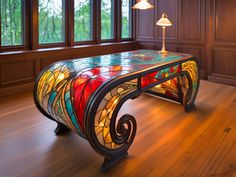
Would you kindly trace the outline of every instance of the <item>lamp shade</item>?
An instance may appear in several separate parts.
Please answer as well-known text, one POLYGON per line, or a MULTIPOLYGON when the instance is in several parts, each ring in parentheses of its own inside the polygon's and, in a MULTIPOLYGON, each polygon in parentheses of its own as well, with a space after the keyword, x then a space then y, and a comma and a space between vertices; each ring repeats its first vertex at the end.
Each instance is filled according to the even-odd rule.
POLYGON ((155 7, 146 0, 141 0, 135 4, 132 8, 134 9, 138 9, 143 10, 154 8, 152 7, 155 7))
POLYGON ((172 26, 172 24, 165 13, 163 13, 161 18, 156 24, 156 25, 165 27, 166 26, 172 26))

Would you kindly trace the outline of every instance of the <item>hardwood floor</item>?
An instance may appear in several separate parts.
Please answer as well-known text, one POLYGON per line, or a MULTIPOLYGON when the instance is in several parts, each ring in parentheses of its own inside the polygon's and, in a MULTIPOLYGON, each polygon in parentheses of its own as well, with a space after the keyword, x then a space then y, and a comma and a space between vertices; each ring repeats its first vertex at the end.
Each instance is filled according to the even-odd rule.
POLYGON ((28 92, 3 98, 0 101, 0 177, 32 177, 36 176, 49 177, 59 176, 72 177, 120 177, 124 176, 135 177, 157 177, 161 176, 168 177, 176 177, 180 176, 189 177, 236 177, 236 87, 228 86, 205 81, 201 81, 200 90, 196 102, 196 108, 189 113, 185 113, 180 105, 155 98, 148 95, 143 95, 136 100, 127 102, 123 107, 121 114, 128 112, 136 117, 138 128, 137 134, 133 144, 129 151, 129 156, 105 174, 101 173, 99 168, 104 159, 94 151, 87 142, 72 132, 62 136, 55 136, 53 132, 56 124, 48 119, 38 112, 33 103, 32 95, 28 92))

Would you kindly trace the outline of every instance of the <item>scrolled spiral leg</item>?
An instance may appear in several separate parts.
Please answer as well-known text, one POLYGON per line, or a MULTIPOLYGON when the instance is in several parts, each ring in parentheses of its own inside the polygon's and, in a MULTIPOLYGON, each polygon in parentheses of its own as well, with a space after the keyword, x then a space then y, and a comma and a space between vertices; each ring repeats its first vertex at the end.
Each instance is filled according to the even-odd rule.
POLYGON ((104 161, 101 167, 100 168, 102 172, 106 172, 107 171, 117 163, 128 155, 128 153, 129 152, 125 151, 124 152, 117 155, 115 155, 111 157, 107 158, 105 157, 104 161))
POLYGON ((55 130, 54 129, 54 133, 57 135, 60 135, 64 133, 66 133, 72 130, 69 129, 69 128, 62 124, 58 122, 57 121, 57 126, 55 130))
MULTIPOLYGON (((186 75, 182 75, 184 76, 180 77, 181 85, 181 89, 182 95, 181 93, 182 97, 182 103, 185 108, 187 107, 187 105, 188 101, 191 96, 190 94, 191 92, 190 93, 189 82, 190 82, 186 75)), ((187 113, 187 110, 186 111, 187 113)))
POLYGON ((101 169, 103 172, 109 169, 117 163, 123 158, 127 156, 129 148, 133 141, 134 140, 137 128, 136 120, 132 115, 126 114, 122 116, 118 119, 117 117, 120 109, 126 100, 135 98, 140 94, 137 90, 136 84, 124 83, 114 88, 105 94, 106 95, 99 96, 98 103, 94 102, 94 107, 91 107, 91 110, 97 110, 91 113, 94 113, 87 116, 90 117, 94 117, 94 119, 88 119, 87 136, 90 143, 95 150, 105 158, 104 162, 101 167, 101 169))
POLYGON ((114 144, 113 150, 112 148, 107 157, 105 157, 104 162, 101 167, 101 170, 104 172, 108 170, 112 167, 122 159, 128 155, 128 150, 134 139, 136 134, 137 126, 135 118, 131 115, 127 114, 124 114, 118 121, 116 125, 116 118, 112 119, 110 123, 110 135, 111 139, 114 144), (117 149, 114 147, 117 146, 117 149))
POLYGON ((122 159, 128 155, 128 152, 127 152, 134 139, 136 133, 137 127, 136 121, 134 117, 132 115, 126 114, 119 119, 117 124, 115 128, 115 123, 111 123, 111 136, 114 142, 115 140, 116 144, 122 145, 123 143, 123 150, 118 153, 115 153, 109 157, 105 157, 104 162, 101 167, 101 170, 104 172, 108 170, 122 159))
POLYGON ((191 60, 182 64, 182 71, 183 73, 181 77, 181 88, 183 97, 182 99, 182 103, 184 107, 186 112, 188 112, 194 108, 195 106, 195 102, 196 96, 198 92, 200 80, 199 75, 199 73, 196 61, 192 60, 191 60))
POLYGON ((108 170, 122 159, 128 155, 128 150, 134 139, 136 133, 137 127, 136 121, 134 117, 132 115, 126 114, 119 119, 117 125, 116 124, 115 126, 115 121, 111 121, 114 122, 114 123, 111 123, 111 132, 110 132, 112 140, 118 145, 122 145, 122 150, 117 153, 112 154, 110 157, 105 157, 104 162, 101 167, 101 170, 104 172, 108 170))

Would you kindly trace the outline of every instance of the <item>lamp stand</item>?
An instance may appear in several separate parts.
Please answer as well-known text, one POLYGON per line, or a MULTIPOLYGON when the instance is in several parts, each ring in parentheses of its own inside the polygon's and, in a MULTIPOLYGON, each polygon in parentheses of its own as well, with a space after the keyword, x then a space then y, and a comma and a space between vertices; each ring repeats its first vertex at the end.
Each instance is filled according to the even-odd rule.
POLYGON ((160 52, 163 54, 167 54, 168 52, 167 50, 166 52, 165 45, 165 39, 166 33, 165 35, 166 31, 166 27, 164 26, 162 27, 163 31, 162 36, 163 34, 162 41, 162 50, 160 52))

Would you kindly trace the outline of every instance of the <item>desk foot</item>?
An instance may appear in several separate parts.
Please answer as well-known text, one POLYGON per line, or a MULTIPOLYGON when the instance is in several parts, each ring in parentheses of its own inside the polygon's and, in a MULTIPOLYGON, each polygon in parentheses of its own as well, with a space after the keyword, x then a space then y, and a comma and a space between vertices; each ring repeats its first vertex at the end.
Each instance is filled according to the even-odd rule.
POLYGON ((189 112, 193 109, 195 108, 195 104, 190 104, 186 106, 185 107, 185 112, 189 112))
POLYGON ((101 169, 102 172, 106 172, 107 171, 120 161, 121 159, 125 158, 128 154, 127 150, 126 152, 123 153, 115 156, 116 157, 109 158, 105 158, 105 159, 100 169, 101 169))
POLYGON ((55 130, 54 131, 55 134, 58 135, 71 131, 69 128, 64 125, 60 123, 57 123, 57 126, 55 130))

